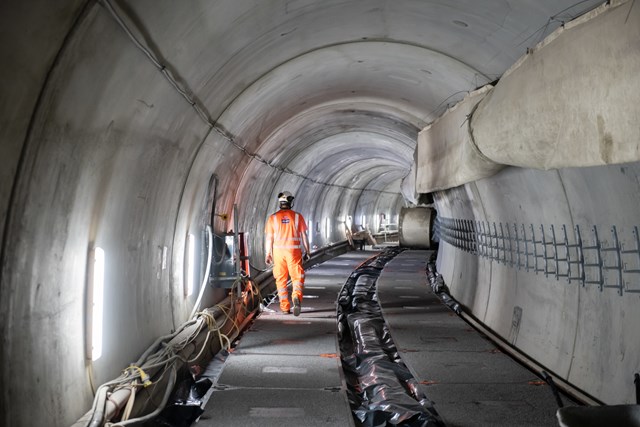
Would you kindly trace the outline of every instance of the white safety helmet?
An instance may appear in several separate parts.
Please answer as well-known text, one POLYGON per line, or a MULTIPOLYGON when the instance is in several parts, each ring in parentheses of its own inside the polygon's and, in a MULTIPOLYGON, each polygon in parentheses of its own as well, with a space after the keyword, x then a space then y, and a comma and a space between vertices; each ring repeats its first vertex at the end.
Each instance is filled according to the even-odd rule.
POLYGON ((280 205, 286 204, 290 207, 294 206, 293 205, 294 196, 289 192, 285 191, 278 194, 278 201, 280 205))

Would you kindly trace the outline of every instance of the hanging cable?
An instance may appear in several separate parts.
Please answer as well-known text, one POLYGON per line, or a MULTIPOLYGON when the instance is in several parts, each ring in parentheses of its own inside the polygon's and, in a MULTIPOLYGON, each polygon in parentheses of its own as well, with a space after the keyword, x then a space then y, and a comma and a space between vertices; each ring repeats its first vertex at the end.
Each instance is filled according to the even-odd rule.
POLYGON ((263 299, 259 287, 250 279, 246 279, 246 285, 243 297, 244 298, 243 302, 244 302, 243 306, 245 307, 245 314, 249 314, 248 307, 253 304, 249 304, 249 295, 251 295, 251 301, 257 300, 258 302, 262 302, 263 299))
POLYGON ((177 374, 176 369, 173 364, 171 367, 171 375, 160 405, 159 404, 156 410, 144 416, 116 423, 108 423, 104 426, 109 427, 122 427, 130 425, 137 424, 150 420, 159 415, 166 405, 169 399, 175 383, 177 379, 177 374))
POLYGON ((257 271, 262 273, 268 271, 270 270, 268 269, 261 269, 255 266, 254 264, 250 263, 250 267, 257 271))
MULTIPOLYGON (((592 5, 585 8, 580 11, 574 16, 570 15, 564 19, 559 19, 559 15, 581 4, 589 2, 591 0, 581 0, 577 2, 549 17, 546 23, 517 45, 518 47, 521 46, 531 39, 534 38, 538 35, 534 42, 534 46, 540 43, 548 33, 551 23, 556 22, 563 26, 564 26, 566 22, 585 14, 599 6, 599 4, 592 5)), ((527 52, 530 50, 527 47, 527 52)))
POLYGON ((93 414, 89 422, 88 427, 98 427, 102 426, 103 422, 104 415, 104 411, 108 389, 108 386, 105 385, 100 387, 97 392, 94 401, 93 409, 93 414))
MULTIPOLYGON (((221 349, 227 349, 231 347, 231 334, 240 333, 240 327, 235 318, 236 312, 234 308, 239 300, 231 295, 226 301, 210 309, 206 309, 199 313, 197 317, 185 323, 175 332, 160 338, 134 363, 124 370, 119 377, 102 385, 98 389, 90 412, 77 425, 96 427, 102 426, 104 418, 114 418, 113 407, 108 414, 106 403, 108 396, 119 391, 126 391, 130 394, 122 399, 122 413, 120 422, 106 425, 117 426, 122 426, 140 422, 158 414, 167 401, 159 402, 159 409, 144 417, 128 420, 133 408, 135 398, 134 394, 141 388, 154 386, 162 383, 168 371, 174 372, 178 367, 178 363, 186 364, 191 363, 200 358, 209 347, 213 334, 217 334, 221 349), (186 348, 198 338, 206 326, 207 332, 202 348, 197 343, 192 351, 186 348), (230 335, 223 333, 223 328, 230 328, 230 335), (190 358, 186 355, 197 352, 196 356, 190 358)), ((161 385, 168 387, 165 396, 172 391, 175 382, 173 374, 168 383, 161 385)))
POLYGON ((130 416, 133 409, 133 406, 135 402, 136 390, 138 389, 134 386, 132 386, 131 389, 131 393, 123 412, 122 420, 124 421, 128 420, 130 416))

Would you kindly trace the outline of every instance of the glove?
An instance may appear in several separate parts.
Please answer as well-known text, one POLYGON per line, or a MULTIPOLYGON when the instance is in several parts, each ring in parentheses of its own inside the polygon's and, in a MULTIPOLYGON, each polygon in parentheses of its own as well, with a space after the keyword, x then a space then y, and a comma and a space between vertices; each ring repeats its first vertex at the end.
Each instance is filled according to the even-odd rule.
POLYGON ((273 261, 272 256, 273 255, 269 254, 265 257, 265 264, 269 265, 273 264, 273 261))
POLYGON ((310 257, 311 256, 307 253, 305 253, 304 257, 303 255, 303 260, 305 261, 309 261, 310 257))

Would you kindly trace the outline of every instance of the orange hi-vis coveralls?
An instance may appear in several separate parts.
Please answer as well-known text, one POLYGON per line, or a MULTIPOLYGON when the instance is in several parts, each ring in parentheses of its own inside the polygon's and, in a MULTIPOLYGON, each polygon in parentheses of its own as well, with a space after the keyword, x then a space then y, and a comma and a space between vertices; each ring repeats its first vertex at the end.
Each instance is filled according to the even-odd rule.
POLYGON ((297 296, 300 302, 302 302, 304 286, 304 270, 302 264, 303 234, 307 231, 307 226, 302 215, 290 209, 281 209, 269 217, 265 226, 266 244, 266 253, 270 254, 272 249, 273 272, 278 292, 280 307, 283 312, 288 312, 290 308, 287 285, 289 275, 293 286, 292 297, 297 296))

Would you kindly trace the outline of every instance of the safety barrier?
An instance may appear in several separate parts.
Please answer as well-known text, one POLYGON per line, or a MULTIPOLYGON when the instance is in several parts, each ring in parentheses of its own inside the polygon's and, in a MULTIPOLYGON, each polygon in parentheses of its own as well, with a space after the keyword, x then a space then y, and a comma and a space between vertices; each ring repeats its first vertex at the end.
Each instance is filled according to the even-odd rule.
POLYGON ((631 229, 633 248, 626 249, 615 224, 610 230, 611 242, 601 239, 597 226, 592 226, 590 233, 585 234, 579 225, 574 226, 573 235, 567 231, 567 226, 563 224, 558 233, 554 225, 536 227, 532 224, 501 223, 438 217, 435 224, 435 233, 437 238, 459 249, 504 265, 553 277, 558 280, 562 278, 569 283, 580 283, 583 287, 596 284, 601 292, 606 288, 616 289, 621 296, 625 293, 640 293, 640 239, 637 225, 631 229))

